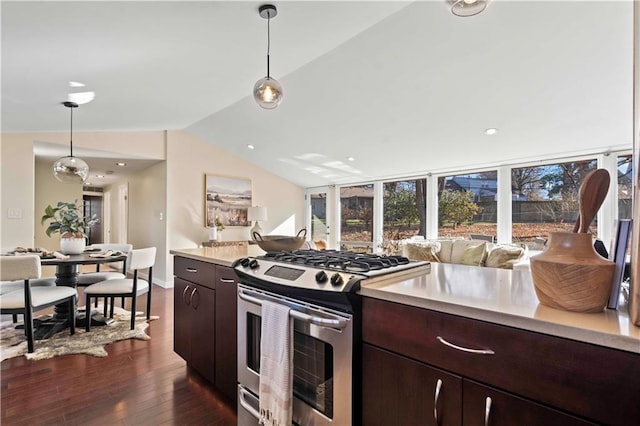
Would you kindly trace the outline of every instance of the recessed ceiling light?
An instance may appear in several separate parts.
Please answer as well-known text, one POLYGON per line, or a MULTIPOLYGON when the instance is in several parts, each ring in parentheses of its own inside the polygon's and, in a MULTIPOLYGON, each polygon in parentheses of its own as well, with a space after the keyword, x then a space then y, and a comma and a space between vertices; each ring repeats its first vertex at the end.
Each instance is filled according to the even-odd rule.
POLYGON ((348 161, 355 161, 355 158, 350 156, 350 157, 347 158, 348 161))
POLYGON ((79 82, 73 81, 69 81, 69 87, 83 87, 86 85, 84 84, 79 82))
POLYGON ((121 167, 125 167, 126 165, 126 163, 124 162, 117 162, 116 165, 121 167))
POLYGON ((69 93, 68 95, 68 99, 70 102, 74 102, 80 105, 88 103, 94 100, 95 96, 95 92, 89 91, 91 92, 87 92, 69 93))
POLYGON ((106 176, 99 174, 98 174, 94 177, 99 178, 103 178, 106 176))
POLYGON ((498 129, 496 128, 488 128, 483 132, 487 135, 493 135, 497 133, 498 131, 498 129))
POLYGON ((250 144, 249 145, 248 143, 247 148, 252 150, 255 149, 254 145, 250 144))

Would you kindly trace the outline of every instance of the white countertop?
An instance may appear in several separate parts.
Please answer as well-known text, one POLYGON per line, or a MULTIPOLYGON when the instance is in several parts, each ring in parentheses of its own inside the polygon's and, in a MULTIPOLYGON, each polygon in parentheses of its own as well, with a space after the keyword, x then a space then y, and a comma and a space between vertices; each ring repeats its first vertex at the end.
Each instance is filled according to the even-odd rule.
POLYGON ((237 245, 231 246, 207 247, 183 249, 170 250, 170 254, 177 255, 197 260, 218 264, 224 266, 231 266, 233 262, 237 259, 250 256, 258 256, 266 253, 256 245, 241 246, 237 245))
POLYGON ((437 263, 431 263, 431 273, 398 282, 387 282, 383 281, 364 285, 360 291, 361 295, 504 325, 614 348, 636 353, 640 353, 640 327, 632 325, 629 319, 627 305, 622 306, 617 310, 606 309, 601 313, 580 313, 564 311, 540 305, 535 293, 530 272, 525 270, 512 271, 504 269, 437 263))

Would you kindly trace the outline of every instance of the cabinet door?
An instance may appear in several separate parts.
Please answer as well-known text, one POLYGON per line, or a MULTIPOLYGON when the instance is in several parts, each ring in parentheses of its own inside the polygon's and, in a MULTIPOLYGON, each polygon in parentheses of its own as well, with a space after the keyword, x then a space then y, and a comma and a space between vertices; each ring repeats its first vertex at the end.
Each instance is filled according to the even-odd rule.
POLYGON ((362 352, 362 389, 363 425, 462 425, 462 378, 365 343, 362 352))
POLYGON ((174 283, 174 351, 189 363, 191 355, 191 319, 192 317, 191 308, 187 303, 189 299, 189 295, 193 288, 193 284, 175 276, 174 283))
POLYGON ((216 387, 232 400, 237 400, 237 276, 232 268, 221 266, 216 266, 216 279, 215 322, 216 346, 215 351, 216 367, 216 387))
POLYGON ((464 379, 463 384, 463 425, 468 426, 505 426, 522 425, 537 426, 557 425, 568 426, 593 424, 569 415, 498 390, 464 379))
POLYGON ((192 319, 190 332, 191 336, 191 366, 210 382, 215 384, 215 291, 199 285, 193 284, 192 287, 196 290, 189 292, 192 319))

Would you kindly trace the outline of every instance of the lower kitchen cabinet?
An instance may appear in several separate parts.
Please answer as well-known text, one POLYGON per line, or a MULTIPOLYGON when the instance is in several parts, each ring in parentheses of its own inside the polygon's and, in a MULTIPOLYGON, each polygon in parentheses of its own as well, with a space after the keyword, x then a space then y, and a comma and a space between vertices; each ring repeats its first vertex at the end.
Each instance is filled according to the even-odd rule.
POLYGON ((215 329, 215 363, 216 385, 226 396, 235 401, 237 397, 237 276, 233 268, 217 265, 216 270, 215 329))
POLYGON ((174 262, 174 351, 186 361, 188 365, 213 384, 230 399, 235 401, 237 397, 237 276, 232 268, 182 257, 176 256, 174 262))
POLYGON ((187 361, 188 365, 197 371, 211 383, 215 383, 215 315, 214 311, 215 301, 215 291, 177 277, 174 280, 174 351, 187 361))
POLYGON ((640 417, 640 368, 640 356, 633 353, 444 313, 371 298, 363 297, 362 338, 363 342, 362 373, 362 413, 365 425, 394 424, 392 419, 401 418, 396 424, 489 425, 569 425, 592 424, 624 425, 635 424, 640 417), (438 380, 442 381, 439 393, 434 390, 438 380), (438 411, 439 423, 435 421, 435 407, 438 411))
POLYGON ((363 425, 462 425, 462 378, 427 365, 373 346, 365 343, 362 349, 362 362, 363 374, 362 379, 363 425))

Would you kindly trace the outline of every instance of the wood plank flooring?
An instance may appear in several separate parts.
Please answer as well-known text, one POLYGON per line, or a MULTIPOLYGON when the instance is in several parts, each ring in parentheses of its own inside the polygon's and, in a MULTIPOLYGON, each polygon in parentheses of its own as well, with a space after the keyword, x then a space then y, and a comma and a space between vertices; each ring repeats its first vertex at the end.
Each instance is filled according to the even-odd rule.
MULTIPOLYGON (((152 299, 152 315, 159 315, 160 319, 151 322, 147 332, 151 337, 150 341, 128 340, 113 343, 105 347, 110 355, 102 359, 86 355, 68 355, 40 361, 29 361, 22 357, 5 360, 1 364, 1 409, 0 424, 5 425, 188 425, 237 425, 235 406, 196 373, 186 367, 185 361, 173 352, 173 290, 155 286, 152 299)), ((138 306, 145 307, 146 295, 138 298, 138 306)))

